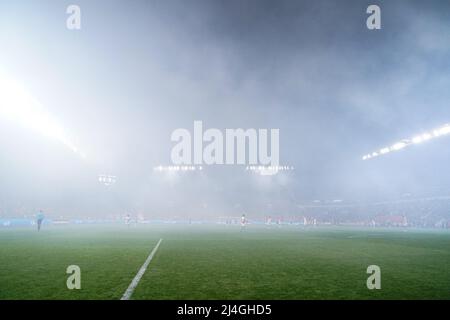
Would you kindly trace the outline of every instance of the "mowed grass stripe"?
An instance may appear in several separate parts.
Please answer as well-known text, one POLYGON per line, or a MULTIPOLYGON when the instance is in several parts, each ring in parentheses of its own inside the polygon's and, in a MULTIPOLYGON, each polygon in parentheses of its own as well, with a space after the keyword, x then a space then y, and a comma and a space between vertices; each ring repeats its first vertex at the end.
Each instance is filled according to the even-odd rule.
POLYGON ((159 235, 147 230, 130 230, 124 226, 116 227, 95 227, 87 226, 78 228, 46 228, 38 234, 34 229, 13 230, 0 230, 0 299, 119 299, 139 269, 148 254, 149 244, 154 246, 159 239, 159 235), (66 284, 67 276, 66 271, 67 265, 78 265, 81 269, 81 290, 68 290, 66 284))
POLYGON ((450 232, 404 232, 396 229, 385 231, 382 239, 363 236, 374 231, 339 228, 318 228, 314 230, 291 227, 275 228, 271 230, 259 229, 255 226, 246 233, 241 233, 237 230, 219 230, 194 233, 186 232, 182 240, 179 234, 165 237, 164 255, 152 264, 152 272, 144 275, 133 299, 426 299, 450 299, 450 271, 447 266, 450 262, 450 232), (367 290, 366 285, 366 267, 372 264, 378 264, 382 270, 382 290, 367 290), (354 239, 347 238, 350 232, 362 235, 354 239))

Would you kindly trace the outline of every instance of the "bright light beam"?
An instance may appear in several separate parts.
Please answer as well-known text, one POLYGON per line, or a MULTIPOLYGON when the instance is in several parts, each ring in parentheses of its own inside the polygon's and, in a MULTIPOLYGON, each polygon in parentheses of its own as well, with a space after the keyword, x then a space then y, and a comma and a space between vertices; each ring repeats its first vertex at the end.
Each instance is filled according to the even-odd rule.
POLYGON ((428 132, 425 132, 419 135, 415 135, 410 139, 404 139, 391 145, 390 147, 384 147, 379 150, 363 156, 361 160, 367 160, 383 155, 387 154, 394 151, 398 151, 415 144, 420 144, 430 140, 444 136, 450 134, 450 124, 446 124, 441 127, 428 132))
POLYGON ((0 74, 0 117, 8 119, 49 138, 58 140, 75 153, 84 158, 86 157, 69 137, 66 133, 64 129, 52 115, 48 113, 38 101, 31 95, 27 92, 21 84, 0 74))

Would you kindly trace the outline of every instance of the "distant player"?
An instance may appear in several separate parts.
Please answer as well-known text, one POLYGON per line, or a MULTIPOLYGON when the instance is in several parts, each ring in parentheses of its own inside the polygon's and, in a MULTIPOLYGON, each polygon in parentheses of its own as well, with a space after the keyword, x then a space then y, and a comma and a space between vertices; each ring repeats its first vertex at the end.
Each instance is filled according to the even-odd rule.
POLYGON ((125 217, 125 223, 128 227, 130 225, 131 221, 131 215, 129 214, 128 213, 125 217))
POLYGON ((241 231, 245 230, 246 224, 247 222, 245 214, 242 214, 241 219, 241 231))
POLYGON ((39 232, 41 228, 41 226, 45 217, 43 211, 41 210, 39 210, 39 212, 36 216, 37 226, 39 232))

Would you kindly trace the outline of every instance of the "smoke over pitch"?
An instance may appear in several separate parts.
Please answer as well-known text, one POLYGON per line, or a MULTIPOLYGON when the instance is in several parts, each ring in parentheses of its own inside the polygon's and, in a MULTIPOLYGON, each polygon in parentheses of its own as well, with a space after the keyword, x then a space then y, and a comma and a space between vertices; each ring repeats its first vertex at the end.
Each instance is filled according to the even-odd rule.
POLYGON ((369 161, 361 161, 361 155, 379 147, 448 122, 450 118, 450 59, 448 2, 380 1, 383 26, 378 30, 368 30, 366 24, 366 3, 351 0, 344 6, 336 1, 176 1, 116 1, 106 4, 99 1, 78 1, 83 21, 81 30, 66 30, 65 8, 48 1, 0 4, 0 71, 23 83, 48 113, 55 117, 86 155, 84 160, 57 141, 40 136, 0 117, 0 202, 3 214, 21 214, 41 208, 53 214, 99 216, 133 210, 156 216, 220 215, 246 211, 256 215, 282 211, 295 212, 298 202, 310 202, 316 199, 374 199, 435 187, 448 188, 449 140, 444 138, 369 161), (223 132, 228 128, 279 128, 279 163, 294 166, 295 170, 268 176, 249 175, 243 166, 206 167, 201 171, 175 175, 154 173, 154 166, 171 163, 171 133, 178 128, 190 128, 196 119, 223 132), (117 176, 116 183, 108 188, 98 182, 98 174, 117 176))

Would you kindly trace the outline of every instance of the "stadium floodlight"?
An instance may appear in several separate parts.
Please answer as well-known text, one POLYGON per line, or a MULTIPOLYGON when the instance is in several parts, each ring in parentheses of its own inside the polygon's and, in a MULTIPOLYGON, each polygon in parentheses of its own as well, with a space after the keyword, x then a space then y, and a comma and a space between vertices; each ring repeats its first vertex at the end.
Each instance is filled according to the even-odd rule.
POLYGON ((416 144, 418 144, 428 140, 432 138, 434 136, 429 133, 423 133, 423 134, 413 137, 411 141, 416 144))
POLYGON ((85 159, 86 155, 78 149, 78 148, 68 136, 63 128, 55 118, 50 115, 36 99, 19 83, 0 74, 0 116, 20 124, 25 127, 41 134, 49 138, 58 140, 75 153, 85 159))
POLYGON ((422 136, 417 136, 413 138, 412 141, 412 142, 417 144, 423 142, 423 140, 422 136))
POLYGON ((401 150, 402 149, 406 147, 407 145, 408 144, 404 141, 400 141, 402 142, 398 142, 393 145, 392 145, 391 149, 395 151, 401 150))
POLYGON ((450 134, 450 124, 446 124, 439 128, 414 136, 410 139, 405 139, 395 143, 389 147, 384 147, 379 150, 363 156, 361 160, 368 160, 372 158, 387 154, 394 151, 398 151, 403 149, 411 145, 421 144, 422 143, 435 138, 441 137, 445 135, 450 134))
POLYGON ((432 135, 429 133, 424 133, 422 136, 423 141, 426 141, 432 138, 432 135))
POLYGON ((188 172, 199 171, 203 170, 203 167, 201 166, 185 165, 180 166, 180 165, 167 166, 159 165, 160 166, 156 166, 152 169, 156 172, 188 172))
POLYGON ((116 176, 110 175, 101 174, 99 175, 98 176, 98 181, 106 186, 108 186, 112 185, 116 183, 116 176))
POLYGON ((294 166, 264 166, 261 165, 257 166, 247 166, 245 171, 249 171, 263 176, 274 175, 281 171, 290 171, 294 170, 294 166))
POLYGON ((446 125, 442 127, 438 130, 440 135, 445 135, 450 133, 450 125, 446 124, 448 125, 446 125))

